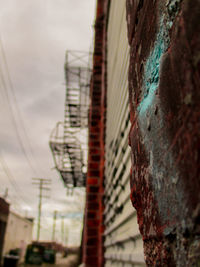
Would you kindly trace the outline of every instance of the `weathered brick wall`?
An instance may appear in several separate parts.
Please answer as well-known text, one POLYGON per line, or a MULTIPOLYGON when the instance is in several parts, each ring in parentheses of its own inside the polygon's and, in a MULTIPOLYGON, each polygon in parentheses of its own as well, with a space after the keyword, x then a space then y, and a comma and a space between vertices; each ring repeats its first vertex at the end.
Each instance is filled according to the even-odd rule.
POLYGON ((103 234, 104 230, 103 219, 103 194, 104 188, 103 184, 104 176, 104 141, 106 105, 106 30, 107 0, 101 0, 97 2, 97 10, 95 26, 95 43, 93 59, 93 69, 90 93, 90 99, 91 99, 89 115, 89 141, 88 164, 88 169, 86 189, 86 199, 85 220, 84 227, 83 250, 83 261, 87 267, 98 267, 103 266, 104 262, 103 243, 103 234))
POLYGON ((147 266, 199 266, 200 262, 200 182, 199 178, 200 164, 200 0, 127 0, 127 18, 129 43, 131 49, 129 75, 129 87, 131 118, 130 144, 132 149, 131 196, 133 205, 137 210, 139 227, 143 237, 147 266))

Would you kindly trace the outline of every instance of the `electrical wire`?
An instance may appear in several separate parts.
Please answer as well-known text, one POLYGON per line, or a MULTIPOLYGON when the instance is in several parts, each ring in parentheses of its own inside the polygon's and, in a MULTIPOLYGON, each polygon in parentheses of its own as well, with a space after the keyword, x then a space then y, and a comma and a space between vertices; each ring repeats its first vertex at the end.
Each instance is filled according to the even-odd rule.
MULTIPOLYGON (((13 188, 16 192, 17 193, 17 197, 25 204, 27 205, 27 199, 24 198, 20 192, 21 191, 18 185, 15 181, 15 180, 8 167, 1 153, 0 154, 0 163, 4 172, 6 175, 9 181, 13 188)), ((30 205, 30 202, 29 203, 30 205)))
POLYGON ((5 89, 7 101, 9 106, 9 113, 10 113, 13 125, 14 128, 20 145, 22 151, 24 155, 27 160, 28 163, 35 175, 37 175, 29 158, 26 152, 24 144, 20 135, 19 132, 17 125, 16 120, 12 111, 12 109, 11 105, 7 91, 7 90, 4 78, 3 77, 1 71, 0 73, 0 77, 3 83, 5 89))
MULTIPOLYGON (((8 92, 8 88, 5 81, 2 70, 1 72, 0 70, 0 75, 3 85, 7 102, 8 104, 10 116, 12 120, 13 125, 18 139, 21 149, 26 159, 28 164, 34 173, 34 174, 38 176, 38 175, 26 151, 26 149, 23 141, 21 137, 17 123, 17 121, 15 117, 9 96, 8 92)), ((1 37, 0 38, 0 45, 6 72, 9 84, 9 88, 10 88, 12 94, 15 107, 15 108, 17 112, 15 113, 18 117, 18 121, 19 121, 21 125, 21 129, 23 130, 26 141, 29 147, 29 149, 32 155, 32 158, 34 158, 33 153, 32 147, 31 147, 30 143, 24 124, 20 113, 15 94, 14 86, 13 85, 8 67, 8 66, 4 49, 1 37)))

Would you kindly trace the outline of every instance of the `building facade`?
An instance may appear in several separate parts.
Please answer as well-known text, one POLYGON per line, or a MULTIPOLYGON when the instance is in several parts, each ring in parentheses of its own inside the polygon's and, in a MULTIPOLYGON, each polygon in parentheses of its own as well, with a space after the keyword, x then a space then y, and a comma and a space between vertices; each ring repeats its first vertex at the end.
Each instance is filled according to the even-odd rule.
POLYGON ((200 258, 199 220, 200 216, 199 195, 200 184, 199 179, 200 162, 199 158, 200 130, 199 110, 200 100, 199 90, 200 86, 200 26, 199 22, 200 14, 200 4, 198 0, 157 0, 153 1, 137 0, 116 1, 112 0, 98 0, 97 5, 97 12, 95 26, 95 42, 93 62, 93 71, 90 94, 91 98, 89 117, 89 146, 86 205, 83 246, 83 261, 86 266, 139 266, 144 265, 143 251, 144 248, 145 265, 150 266, 198 266, 200 258), (133 208, 130 204, 129 196, 132 202, 133 208))
POLYGON ((89 149, 86 205, 84 245, 83 248, 83 260, 87 266, 145 266, 144 259, 142 238, 139 232, 136 210, 132 207, 130 199, 130 182, 131 150, 128 144, 128 135, 130 127, 130 119, 128 87, 129 47, 127 34, 126 15, 126 0, 118 2, 114 1, 97 1, 97 16, 95 26, 95 34, 94 62, 90 94, 91 98, 91 103, 89 115, 89 149))
POLYGON ((6 228, 7 223, 8 219, 9 209, 9 204, 2 198, 0 198, 0 263, 2 259, 2 258, 4 243, 6 228))
POLYGON ((104 235, 104 262, 105 266, 143 266, 144 262, 142 237, 139 232, 136 210, 132 208, 130 197, 130 179, 131 157, 131 151, 128 142, 128 136, 130 128, 130 113, 129 108, 128 85, 129 47, 127 35, 126 14, 126 1, 110 1, 109 14, 107 22, 107 45, 106 49, 107 53, 107 90, 106 103, 107 107, 106 112, 105 139, 105 156, 104 179, 104 224, 105 228, 104 235))
POLYGON ((6 229, 4 245, 3 252, 4 255, 8 254, 10 250, 19 249, 20 249, 20 261, 23 261, 25 256, 26 248, 28 244, 31 244, 32 240, 33 223, 32 219, 25 218, 11 211, 8 217, 8 221, 6 229))

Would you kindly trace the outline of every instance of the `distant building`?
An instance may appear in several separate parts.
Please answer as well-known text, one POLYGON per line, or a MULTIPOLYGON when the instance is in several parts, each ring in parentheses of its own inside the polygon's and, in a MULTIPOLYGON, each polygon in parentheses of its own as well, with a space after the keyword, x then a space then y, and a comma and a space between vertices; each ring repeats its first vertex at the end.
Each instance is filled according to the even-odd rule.
POLYGON ((5 235, 6 227, 8 219, 9 209, 9 204, 2 198, 0 198, 0 262, 2 258, 3 247, 5 235))
POLYGON ((24 257, 27 245, 31 243, 32 241, 33 221, 33 219, 25 218, 11 211, 9 214, 8 219, 5 236, 5 240, 3 250, 3 255, 9 254, 10 250, 20 249, 20 261, 22 261, 24 257))

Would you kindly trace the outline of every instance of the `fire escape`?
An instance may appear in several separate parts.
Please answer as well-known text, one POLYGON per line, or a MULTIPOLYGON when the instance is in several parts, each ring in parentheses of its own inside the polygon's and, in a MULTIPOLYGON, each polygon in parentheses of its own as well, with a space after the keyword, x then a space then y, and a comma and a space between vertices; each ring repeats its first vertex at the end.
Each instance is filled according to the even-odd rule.
POLYGON ((58 122, 56 126, 53 130, 50 137, 50 146, 55 164, 56 169, 58 170, 64 183, 67 188, 81 187, 85 187, 86 182, 87 162, 87 143, 89 96, 89 88, 91 71, 88 64, 89 60, 89 53, 73 51, 67 51, 66 55, 65 68, 66 92, 65 103, 64 122, 58 122))

